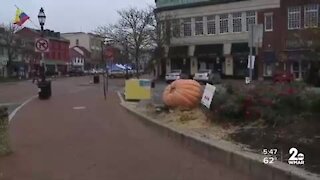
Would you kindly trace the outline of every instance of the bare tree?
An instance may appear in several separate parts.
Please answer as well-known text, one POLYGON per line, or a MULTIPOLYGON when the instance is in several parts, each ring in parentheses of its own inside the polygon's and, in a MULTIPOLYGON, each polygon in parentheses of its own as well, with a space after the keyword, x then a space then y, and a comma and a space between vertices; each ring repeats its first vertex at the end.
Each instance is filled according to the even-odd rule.
MULTIPOLYGON (((165 56, 165 52, 164 47, 169 45, 170 44, 171 36, 171 25, 170 20, 173 18, 168 15, 162 16, 164 17, 160 17, 155 13, 154 12, 153 19, 153 24, 154 30, 151 34, 152 39, 156 46, 155 46, 154 50, 153 57, 156 61, 156 65, 162 65, 160 66, 164 67, 166 62, 165 56)), ((163 70, 161 75, 164 75, 163 72, 166 73, 163 70)))
POLYGON ((150 9, 144 9, 131 8, 118 11, 120 18, 118 22, 113 25, 103 26, 98 28, 95 32, 123 45, 127 49, 129 53, 133 55, 136 65, 137 77, 139 77, 139 60, 142 50, 151 46, 153 42, 150 36, 150 31, 154 30, 153 29, 152 22, 153 11, 150 9))
POLYGON ((8 59, 7 63, 8 75, 10 76, 12 73, 12 64, 13 60, 17 58, 22 45, 21 39, 14 33, 18 30, 16 26, 12 24, 11 24, 4 26, 4 30, 2 33, 2 37, 1 37, 3 45, 7 53, 8 59))

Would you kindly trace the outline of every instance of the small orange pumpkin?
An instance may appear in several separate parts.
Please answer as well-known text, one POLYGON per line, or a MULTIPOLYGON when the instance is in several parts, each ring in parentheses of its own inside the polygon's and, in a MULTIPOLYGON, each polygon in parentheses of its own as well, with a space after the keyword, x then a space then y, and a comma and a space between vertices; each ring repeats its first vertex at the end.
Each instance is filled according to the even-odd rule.
POLYGON ((173 82, 165 88, 164 92, 163 93, 163 101, 167 106, 172 107, 192 108, 197 106, 199 104, 202 94, 201 86, 197 81, 180 79, 173 82))

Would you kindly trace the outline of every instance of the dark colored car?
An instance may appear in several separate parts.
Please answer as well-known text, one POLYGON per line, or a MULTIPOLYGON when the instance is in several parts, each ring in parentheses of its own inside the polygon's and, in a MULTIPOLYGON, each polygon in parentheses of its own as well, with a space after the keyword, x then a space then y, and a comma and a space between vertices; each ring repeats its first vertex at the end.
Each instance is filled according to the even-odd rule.
POLYGON ((72 69, 68 72, 69 76, 83 76, 84 75, 84 71, 83 71, 80 69, 72 69))
POLYGON ((278 72, 274 74, 273 77, 273 81, 276 82, 281 82, 279 83, 287 82, 289 83, 294 81, 294 77, 293 73, 287 72, 278 72))

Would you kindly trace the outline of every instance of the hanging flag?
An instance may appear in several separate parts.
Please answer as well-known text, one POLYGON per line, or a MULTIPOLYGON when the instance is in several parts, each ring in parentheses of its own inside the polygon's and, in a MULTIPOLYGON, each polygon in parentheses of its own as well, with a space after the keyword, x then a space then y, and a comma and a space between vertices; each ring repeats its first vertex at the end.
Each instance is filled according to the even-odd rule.
POLYGON ((16 12, 16 16, 15 19, 14 24, 21 26, 30 18, 28 15, 18 8, 17 8, 16 12))

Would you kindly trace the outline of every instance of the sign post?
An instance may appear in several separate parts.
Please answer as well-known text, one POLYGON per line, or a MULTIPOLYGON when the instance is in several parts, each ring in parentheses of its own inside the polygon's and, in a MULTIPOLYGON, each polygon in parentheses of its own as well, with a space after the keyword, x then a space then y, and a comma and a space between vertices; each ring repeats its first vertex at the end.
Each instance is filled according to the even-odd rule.
POLYGON ((259 46, 260 47, 262 47, 263 31, 263 24, 250 24, 249 29, 249 38, 248 45, 249 43, 250 52, 248 60, 249 75, 249 79, 250 83, 251 83, 253 76, 254 63, 255 59, 253 58, 255 58, 253 54, 253 49, 255 46, 256 50, 255 55, 257 55, 259 46))

